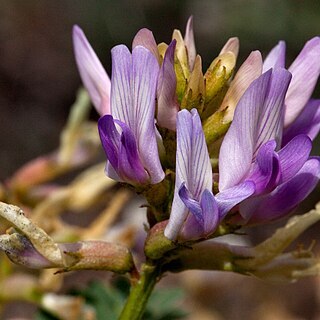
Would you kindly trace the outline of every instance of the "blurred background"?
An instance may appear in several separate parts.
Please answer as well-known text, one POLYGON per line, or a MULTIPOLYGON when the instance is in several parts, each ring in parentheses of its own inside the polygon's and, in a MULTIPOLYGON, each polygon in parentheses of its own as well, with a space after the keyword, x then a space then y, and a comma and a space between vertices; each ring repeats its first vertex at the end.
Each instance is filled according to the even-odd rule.
MULTIPOLYGON (((281 40, 285 40, 287 44, 287 62, 289 66, 307 40, 320 33, 320 2, 303 0, 227 0, 179 0, 130 0, 55 1, 45 0, 0 0, 0 144, 1 148, 0 165, 0 176, 1 182, 8 177, 25 162, 54 149, 59 144, 59 134, 65 123, 70 107, 74 100, 76 91, 81 84, 73 54, 71 33, 73 24, 78 24, 83 30, 109 74, 111 70, 110 61, 110 50, 114 45, 122 43, 130 46, 135 33, 141 28, 146 27, 152 30, 157 42, 170 42, 173 29, 178 28, 184 33, 186 23, 189 16, 194 15, 194 27, 197 50, 203 58, 204 70, 208 67, 229 37, 236 36, 240 38, 240 54, 237 66, 241 64, 252 50, 260 50, 264 55, 281 40)), ((190 319, 320 319, 320 294, 319 279, 308 279, 292 285, 279 285, 269 284, 235 275, 224 275, 212 273, 191 273, 187 272, 179 277, 179 282, 186 290, 190 319)), ((315 200, 319 199, 319 187, 311 199, 315 200)), ((319 239, 319 226, 311 232, 319 239)), ((99 119, 96 113, 92 110, 92 119, 99 119)), ((319 154, 319 138, 317 144, 315 153, 319 154)), ((312 200, 301 211, 312 206, 312 200)), ((314 94, 319 99, 319 86, 314 94)))

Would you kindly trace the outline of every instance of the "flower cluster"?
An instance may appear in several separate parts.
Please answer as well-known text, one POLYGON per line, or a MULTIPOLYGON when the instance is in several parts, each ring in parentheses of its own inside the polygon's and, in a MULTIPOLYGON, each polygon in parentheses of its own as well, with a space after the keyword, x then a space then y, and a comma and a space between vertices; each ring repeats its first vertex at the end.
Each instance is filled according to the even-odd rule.
POLYGON ((153 199, 149 201, 151 216, 153 211, 162 210, 161 220, 169 219, 163 234, 170 240, 195 240, 210 237, 224 220, 237 225, 262 223, 283 217, 291 212, 316 186, 320 177, 320 157, 310 156, 313 141, 320 129, 320 101, 310 98, 320 73, 320 38, 316 37, 308 41, 298 56, 287 70, 285 66, 285 44, 282 40, 269 54, 264 61, 259 51, 252 52, 235 74, 235 66, 240 44, 237 38, 230 38, 204 74, 201 59, 196 52, 191 18, 189 18, 184 38, 178 30, 174 31, 171 43, 157 45, 151 31, 142 28, 133 39, 132 52, 123 44, 112 48, 112 75, 110 80, 81 29, 75 25, 73 32, 74 45, 77 64, 84 84, 96 109, 101 115, 98 125, 101 142, 107 158, 106 175, 118 181, 128 183, 148 196, 151 189, 153 199), (159 209, 159 201, 154 201, 165 187, 165 197, 159 209))

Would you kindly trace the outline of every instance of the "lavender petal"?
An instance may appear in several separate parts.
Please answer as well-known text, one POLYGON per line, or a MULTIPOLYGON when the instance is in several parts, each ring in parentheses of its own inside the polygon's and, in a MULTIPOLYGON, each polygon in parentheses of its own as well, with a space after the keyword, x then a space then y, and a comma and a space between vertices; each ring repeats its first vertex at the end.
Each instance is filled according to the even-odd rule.
POLYGON ((110 114, 110 97, 111 83, 109 78, 100 61, 96 55, 94 51, 90 45, 81 28, 75 25, 73 28, 73 43, 76 61, 82 80, 90 96, 91 100, 97 111, 101 115, 110 114))
POLYGON ((310 139, 307 135, 299 135, 294 138, 283 148, 278 152, 281 170, 281 183, 282 183, 292 178, 302 167, 309 157, 312 147, 312 143, 310 139))
POLYGON ((223 191, 238 184, 249 171, 252 161, 255 148, 255 138, 258 130, 257 125, 259 118, 260 110, 262 106, 267 92, 269 81, 271 76, 271 72, 267 72, 254 81, 251 84, 240 100, 236 108, 234 118, 232 123, 224 138, 220 149, 219 160, 219 190, 223 191))
POLYGON ((220 221, 220 214, 218 204, 214 196, 211 191, 205 189, 202 194, 200 202, 200 206, 201 206, 204 223, 204 234, 205 236, 209 235, 213 232, 214 232, 218 225, 220 221))
POLYGON ((308 135, 311 140, 315 139, 318 134, 320 130, 320 99, 311 99, 304 108, 300 115, 296 119, 290 126, 286 128, 284 132, 282 144, 285 145, 297 135, 304 134, 308 135))
POLYGON ((120 143, 121 137, 115 126, 113 118, 111 115, 105 115, 99 119, 98 124, 98 128, 101 142, 107 158, 110 163, 114 169, 114 170, 118 171, 119 167, 118 163, 119 159, 119 152, 121 141, 120 143))
POLYGON ((164 127, 171 130, 176 131, 176 120, 177 114, 179 110, 179 105, 177 100, 176 91, 176 76, 174 68, 174 54, 176 43, 174 39, 168 47, 166 51, 162 65, 159 73, 157 89, 157 97, 158 103, 157 120, 160 127, 164 127))
POLYGON ((114 118, 119 120, 127 124, 131 128, 135 128, 135 118, 132 114, 134 113, 133 106, 133 100, 131 90, 132 57, 127 47, 123 45, 118 45, 111 50, 112 62, 112 76, 111 99, 111 113, 114 118))
POLYGON ((188 209, 179 196, 180 187, 185 184, 186 189, 188 189, 194 200, 199 203, 204 189, 212 190, 212 171, 209 157, 200 119, 197 112, 194 108, 191 112, 183 110, 178 113, 177 120, 177 142, 176 165, 176 174, 174 198, 169 222, 165 230, 165 236, 171 239, 176 239, 182 227, 188 216, 188 209))
POLYGON ((279 157, 275 151, 276 145, 276 141, 272 140, 261 146, 255 161, 251 168, 250 172, 246 178, 246 180, 254 181, 255 185, 255 193, 256 195, 267 192, 273 189, 278 183, 280 179, 280 170, 279 157))
POLYGON ((285 66, 285 61, 286 45, 284 41, 279 41, 279 42, 270 52, 265 59, 263 65, 263 72, 267 71, 271 68, 284 68, 285 66))
POLYGON ((157 81, 159 70, 159 66, 155 58, 150 51, 140 46, 134 48, 132 55, 132 73, 133 103, 131 109, 133 114, 131 115, 134 120, 134 126, 130 128, 135 134, 138 146, 140 157, 143 164, 150 176, 152 184, 158 183, 164 179, 164 173, 160 162, 156 137, 155 120, 155 105, 157 81))
POLYGON ((127 125, 121 122, 116 120, 115 122, 121 127, 122 131, 121 138, 121 142, 119 150, 119 175, 126 181, 131 182, 134 184, 144 184, 149 182, 149 176, 144 168, 139 156, 137 145, 135 138, 132 132, 127 125))
POLYGON ((277 144, 277 148, 279 149, 281 145, 281 141, 283 128, 284 100, 291 78, 291 74, 287 70, 280 68, 273 70, 271 78, 269 84, 268 92, 265 98, 265 100, 261 109, 261 113, 259 117, 259 125, 257 129, 257 136, 255 146, 255 150, 254 157, 259 149, 261 145, 271 140, 275 140, 277 144))
POLYGON ((215 196, 219 209, 220 220, 222 220, 232 208, 241 202, 249 197, 254 194, 255 190, 255 186, 254 182, 250 181, 246 181, 244 182, 239 184, 231 188, 219 193, 215 196))
POLYGON ((320 178, 320 157, 313 157, 308 160, 297 174, 292 178, 279 186, 272 192, 266 195, 249 199, 243 202, 240 206, 240 213, 245 219, 249 220, 248 223, 261 223, 281 218, 289 213, 302 201, 307 197, 316 186, 320 178))
POLYGON ((288 90, 285 102, 286 106, 285 123, 285 127, 289 126, 299 115, 310 98, 318 79, 320 72, 320 63, 319 59, 320 53, 320 37, 315 37, 308 41, 298 56, 289 68, 288 70, 292 73, 292 81, 288 90))

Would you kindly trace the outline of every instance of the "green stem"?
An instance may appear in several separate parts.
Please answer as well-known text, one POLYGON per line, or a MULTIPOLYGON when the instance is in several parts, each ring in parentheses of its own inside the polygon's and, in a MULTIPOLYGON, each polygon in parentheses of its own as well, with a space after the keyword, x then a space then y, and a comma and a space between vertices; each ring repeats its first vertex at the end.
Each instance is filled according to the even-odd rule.
POLYGON ((158 280, 160 275, 160 268, 152 265, 144 264, 141 270, 141 274, 139 279, 131 288, 129 296, 120 316, 118 320, 138 320, 142 318, 144 312, 149 298, 152 292, 154 287, 158 280))

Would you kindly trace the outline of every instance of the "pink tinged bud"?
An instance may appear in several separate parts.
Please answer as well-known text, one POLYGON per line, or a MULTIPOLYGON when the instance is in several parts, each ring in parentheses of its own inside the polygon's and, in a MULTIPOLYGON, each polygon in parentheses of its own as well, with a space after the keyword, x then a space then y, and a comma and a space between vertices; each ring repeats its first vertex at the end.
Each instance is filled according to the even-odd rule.
POLYGON ((29 268, 39 269, 46 268, 60 267, 63 265, 56 264, 50 261, 37 251, 28 238, 22 235, 17 233, 13 233, 13 234, 0 235, 0 249, 3 250, 11 261, 17 264, 25 266, 29 268))
POLYGON ((179 110, 179 105, 177 100, 176 91, 177 82, 174 67, 174 54, 176 43, 174 39, 168 47, 165 54, 163 62, 161 66, 158 78, 157 91, 157 97, 158 105, 157 116, 158 126, 166 128, 175 131, 176 129, 176 120, 177 114, 179 110))
POLYGON ((142 46, 149 50, 156 58, 159 63, 160 63, 160 57, 158 48, 152 32, 149 30, 145 28, 142 29, 138 31, 133 40, 132 47, 133 50, 136 46, 142 46))
MULTIPOLYGON (((21 209, 15 206, 0 202, 0 215, 9 222, 13 224, 27 239, 31 243, 35 250, 40 255, 44 257, 54 265, 63 265, 63 258, 58 246, 49 235, 45 233, 42 229, 38 227, 34 224, 26 217, 21 209)), ((22 243, 22 239, 19 234, 18 236, 13 234, 8 237, 2 236, 4 240, 10 243, 10 241, 14 241, 13 248, 21 248, 21 250, 25 250, 24 248, 28 249, 27 253, 32 249, 26 243, 22 243)))
MULTIPOLYGON (((184 79, 188 79, 189 78, 190 70, 189 66, 187 49, 185 45, 184 40, 180 31, 176 29, 175 29, 172 36, 172 40, 176 40, 175 59, 175 68, 177 75, 179 72, 184 79)), ((178 75, 177 78, 179 79, 178 75)))
POLYGON ((193 69, 196 57, 196 50, 194 37, 193 24, 193 16, 190 16, 187 23, 185 34, 184 41, 187 51, 189 67, 190 71, 194 70, 193 69))
POLYGON ((219 110, 223 110, 227 107, 226 113, 224 117, 224 122, 228 122, 232 121, 235 109, 240 99, 251 83, 261 75, 262 69, 262 59, 260 51, 253 51, 241 66, 235 76, 226 94, 219 110))
POLYGON ((156 260, 162 258, 165 254, 167 252, 176 248, 176 243, 170 240, 164 235, 164 231, 168 223, 168 219, 164 221, 160 222, 153 226, 148 233, 147 240, 146 238, 144 250, 146 255, 148 258, 156 260))
POLYGON ((97 56, 88 41, 83 32, 78 26, 73 26, 73 40, 75 56, 77 65, 84 85, 88 91, 92 102, 95 107, 97 111, 100 115, 110 114, 110 97, 111 83, 109 78, 106 72, 97 56))
POLYGON ((122 245, 100 241, 85 241, 87 242, 68 243, 60 244, 60 249, 68 256, 75 259, 76 262, 65 268, 64 271, 78 270, 85 269, 105 270, 123 274, 132 271, 134 267, 133 259, 130 250, 122 245))
POLYGON ((232 52, 234 54, 235 58, 237 58, 239 51, 240 44, 239 43, 239 39, 237 37, 233 37, 231 38, 230 38, 221 50, 219 55, 221 55, 227 52, 232 52))
POLYGON ((57 173, 57 153, 39 157, 32 160, 24 165, 18 170, 15 173, 12 177, 8 182, 10 188, 21 191, 22 190, 26 190, 31 187, 39 184, 49 180, 55 177, 57 173))

